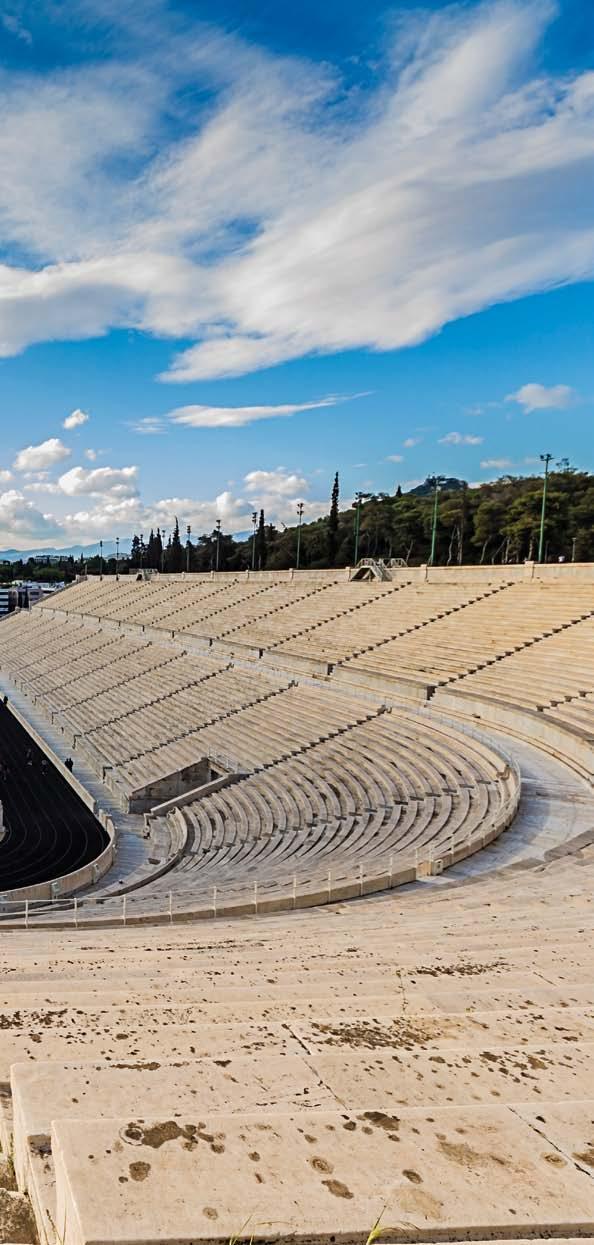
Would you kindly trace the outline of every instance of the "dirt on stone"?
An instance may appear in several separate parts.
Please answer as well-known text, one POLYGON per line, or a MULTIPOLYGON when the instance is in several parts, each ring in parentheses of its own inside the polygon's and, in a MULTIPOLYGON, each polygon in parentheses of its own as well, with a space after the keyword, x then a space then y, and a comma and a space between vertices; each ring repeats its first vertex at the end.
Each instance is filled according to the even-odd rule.
POLYGON ((574 1152, 574 1158, 586 1164, 586 1165, 594 1168, 594 1142, 584 1152, 574 1152))
POLYGON ((140 1161, 134 1162, 129 1165, 129 1172, 131 1179, 137 1182, 141 1182, 145 1180, 151 1172, 150 1164, 140 1161))
POLYGON ((354 1048, 379 1049, 386 1047, 400 1047, 406 1050, 410 1050, 429 1041, 439 1035, 438 1025, 430 1022, 421 1023, 403 1018, 398 1018, 387 1025, 374 1021, 355 1021, 335 1024, 316 1022, 312 1026, 319 1035, 323 1037, 326 1045, 342 1045, 354 1048))
POLYGON ((457 964, 448 965, 421 966, 414 969, 411 974, 437 976, 443 975, 454 976, 474 976, 494 970, 506 967, 505 962, 501 960, 485 964, 472 964, 461 962, 457 964))
POLYGON ((194 1149, 200 1141, 208 1143, 212 1152, 216 1154, 222 1154, 225 1150, 223 1134, 213 1134, 205 1131, 204 1123, 181 1125, 174 1120, 170 1120, 149 1125, 139 1122, 132 1122, 123 1129, 121 1135, 124 1142, 135 1145, 145 1145, 156 1150, 168 1142, 181 1140, 185 1149, 194 1149))
POLYGON ((322 1183, 328 1190, 332 1194, 337 1197, 345 1199, 352 1199, 354 1195, 344 1183, 335 1179, 323 1180, 322 1183))
POLYGON ((195 1125, 182 1126, 171 1120, 151 1125, 147 1125, 131 1122, 123 1132, 123 1139, 134 1144, 146 1145, 156 1150, 167 1142, 181 1139, 193 1141, 196 1137, 197 1129, 195 1125))
POLYGON ((0 1239, 11 1242, 15 1245, 33 1245, 37 1240, 37 1235, 31 1207, 27 1199, 24 1195, 0 1188, 0 1239))
POLYGON ((362 1117, 375 1127, 387 1132, 393 1132, 397 1130, 400 1124, 400 1120, 397 1116, 392 1116, 380 1111, 366 1111, 362 1117))

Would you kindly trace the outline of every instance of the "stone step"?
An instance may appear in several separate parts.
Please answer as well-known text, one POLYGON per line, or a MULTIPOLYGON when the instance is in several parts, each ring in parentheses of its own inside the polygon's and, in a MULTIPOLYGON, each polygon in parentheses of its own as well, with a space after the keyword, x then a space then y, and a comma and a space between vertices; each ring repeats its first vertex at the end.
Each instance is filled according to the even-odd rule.
POLYGON ((533 1105, 384 1111, 372 1109, 279 1116, 265 1122, 260 1115, 228 1116, 197 1112, 175 1122, 168 1115, 150 1119, 139 1109, 135 1116, 93 1121, 61 1120, 52 1125, 52 1147, 56 1176, 56 1222, 62 1245, 88 1245, 98 1241, 116 1245, 161 1245, 162 1241, 226 1243, 237 1234, 254 1234, 260 1242, 296 1240, 364 1241, 379 1214, 396 1239, 418 1240, 532 1236, 541 1228, 547 1236, 592 1234, 594 1223, 594 1185, 588 1165, 594 1102, 544 1103, 533 1105))
POLYGON ((0 1057, 0 1082, 8 1082, 11 1063, 27 1060, 122 1060, 218 1057, 254 1053, 266 1049, 272 1054, 312 1054, 337 1049, 389 1049, 394 1052, 421 1047, 434 1052, 463 1047, 484 1048, 490 1044, 563 1044, 594 1041, 594 1013, 581 1008, 471 1012, 401 1013, 395 1016, 379 1011, 365 1017, 334 1008, 334 1014, 316 1017, 315 1010, 290 1022, 257 1018, 240 1022, 206 1021, 198 1008, 151 1008, 130 1006, 116 1009, 59 1009, 21 1010, 11 1017, 4 1015, 0 1057))
POLYGON ((187 929, 169 926, 146 933, 131 928, 113 933, 61 931, 52 936, 50 953, 47 938, 29 933, 27 947, 11 962, 9 935, 2 939, 2 965, 7 976, 3 984, 34 977, 27 972, 28 959, 45 980, 80 976, 82 966, 88 976, 115 980, 129 972, 140 983, 165 966, 173 978, 198 970, 205 986, 223 975, 235 976, 254 986, 262 982, 262 966, 269 967, 264 983, 295 985, 297 979, 313 984, 332 973, 351 978, 373 966, 376 975, 404 971, 412 977, 459 978, 471 976, 483 979, 496 969, 504 972, 536 970, 545 973, 587 968, 594 940, 591 914, 578 910, 571 922, 558 921, 536 938, 534 928, 514 928, 514 914, 502 913, 500 922, 478 935, 475 914, 469 912, 468 925, 461 923, 436 944, 435 935, 404 928, 397 912, 398 935, 391 939, 389 950, 381 931, 358 926, 360 931, 349 938, 348 929, 340 932, 342 938, 330 953, 320 949, 319 911, 312 916, 313 927, 305 934, 297 914, 289 946, 282 928, 261 917, 254 923, 246 922, 245 939, 236 938, 234 957, 228 958, 224 922, 188 934, 187 929), (135 960, 135 953, 143 955, 142 965, 135 960))
MULTIPOLYGON (((400 988, 396 992, 375 993, 372 981, 369 988, 348 997, 348 1016, 366 1016, 386 1012, 393 1016, 409 1013, 505 1012, 530 1009, 557 1009, 561 1021, 564 1009, 578 1007, 592 1013, 594 1006, 594 985, 572 986, 538 985, 531 987, 486 990, 470 985, 449 987, 433 985, 422 991, 407 984, 406 997, 400 988)), ((249 1019, 282 1020, 290 1021, 314 1013, 319 1020, 343 1014, 341 1007, 337 1007, 337 993, 321 991, 298 1007, 291 991, 279 990, 269 996, 260 996, 249 990, 217 991, 210 994, 205 990, 164 983, 155 978, 154 989, 148 981, 146 988, 134 991, 134 1002, 139 1007, 193 1007, 194 1019, 212 1019, 242 1022, 249 1019)), ((109 984, 87 989, 83 980, 77 983, 24 983, 23 989, 0 993, 0 1013, 29 1007, 37 999, 45 1009, 77 1008, 82 1012, 99 1008, 117 1009, 129 1003, 130 991, 113 989, 109 984)))
POLYGON ((302 1110, 305 1119, 313 1110, 368 1107, 377 1110, 408 1108, 485 1105, 540 1102, 543 1096, 555 1101, 584 1098, 590 1089, 594 1042, 500 1046, 491 1042, 483 1050, 470 1046, 431 1052, 418 1046, 400 1047, 397 1054, 378 1045, 369 1061, 358 1049, 339 1048, 308 1055, 242 1055, 215 1059, 163 1061, 149 1058, 127 1061, 34 1062, 13 1064, 11 1071, 14 1164, 20 1189, 31 1189, 40 1155, 47 1154, 52 1121, 63 1118, 92 1119, 134 1114, 140 1101, 148 1117, 158 1117, 164 1112, 176 1120, 198 1112, 238 1114, 261 1112, 264 1117, 302 1110))

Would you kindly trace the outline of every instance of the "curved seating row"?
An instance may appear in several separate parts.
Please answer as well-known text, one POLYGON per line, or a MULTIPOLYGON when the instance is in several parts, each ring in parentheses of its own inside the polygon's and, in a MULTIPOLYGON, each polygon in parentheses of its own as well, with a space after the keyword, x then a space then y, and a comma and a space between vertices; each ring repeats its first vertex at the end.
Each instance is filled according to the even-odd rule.
MULTIPOLYGON (((404 583, 398 592, 393 590, 378 599, 372 599, 358 608, 356 618, 346 616, 315 626, 275 644, 269 658, 272 663, 298 659, 316 662, 331 666, 385 644, 396 636, 423 627, 500 589, 488 585, 432 584, 419 585, 404 583)), ((351 587, 356 591, 360 586, 355 583, 351 587)))
POLYGON ((449 690, 504 701, 549 713, 553 716, 562 716, 562 706, 594 692, 594 617, 590 616, 530 647, 509 655, 477 672, 452 682, 449 690))
POLYGON ((484 742, 401 710, 393 709, 358 724, 170 812, 170 822, 182 821, 189 848, 173 870, 129 895, 129 913, 163 907, 165 895, 172 894, 176 908, 198 909, 209 904, 214 886, 218 892, 220 905, 250 905, 255 881, 261 901, 291 894, 292 887, 301 900, 310 892, 320 890, 329 871, 332 886, 361 877, 361 882, 389 872, 395 878, 428 858, 468 855, 511 820, 519 797, 518 773, 484 742))
POLYGON ((406 679, 428 685, 443 685, 490 664, 521 648, 594 614, 594 585, 576 584, 570 593, 561 593, 556 585, 514 583, 500 591, 469 604, 460 618, 454 613, 415 632, 397 638, 346 661, 341 667, 340 677, 365 683, 367 675, 387 681, 406 679))

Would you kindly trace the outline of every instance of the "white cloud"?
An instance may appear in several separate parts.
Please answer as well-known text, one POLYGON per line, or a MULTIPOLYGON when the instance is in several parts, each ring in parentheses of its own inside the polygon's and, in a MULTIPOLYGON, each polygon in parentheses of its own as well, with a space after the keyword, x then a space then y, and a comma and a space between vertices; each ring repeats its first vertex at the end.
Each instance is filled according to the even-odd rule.
POLYGON ((85 458, 89 461, 96 461, 97 457, 98 457, 98 453, 95 449, 91 448, 87 448, 84 452, 85 458))
POLYGON ((398 23, 397 37, 376 69, 375 86, 357 94, 345 89, 337 71, 250 48, 237 37, 198 27, 173 35, 155 27, 153 42, 135 64, 128 45, 119 57, 30 78, 5 71, 0 84, 0 222, 8 259, 0 267, 0 355, 15 354, 32 342, 97 336, 114 326, 196 343, 174 357, 165 379, 176 381, 232 376, 309 354, 364 347, 382 352, 420 342, 445 324, 499 302, 588 277, 594 273, 594 237, 588 188, 594 154, 594 73, 547 77, 532 71, 533 53, 556 9, 548 0, 496 0, 481 5, 448 7, 398 23), (182 138, 171 119, 181 117, 182 138))
POLYGON ((74 410, 64 419, 63 424, 64 429, 71 430, 81 426, 88 422, 89 418, 89 414, 78 408, 74 410))
POLYGON ((108 496, 114 498, 124 498, 133 497, 138 494, 138 466, 128 466, 120 468, 105 467, 89 469, 77 465, 59 477, 58 484, 59 491, 68 496, 108 496))
POLYGON ((3 545, 15 546, 17 541, 25 547, 29 547, 33 541, 41 539, 50 540, 59 536, 60 526, 51 515, 45 515, 34 506, 19 490, 12 489, 0 494, 0 539, 3 545))
POLYGON ((5 483, 9 482, 12 478, 12 474, 9 470, 5 469, 0 469, 0 483, 5 483))
POLYGON ((51 495, 60 495, 61 491, 57 483, 48 480, 44 478, 46 473, 39 473, 38 477, 34 479, 30 479, 24 486, 23 491, 27 493, 51 495))
POLYGON ((481 469, 502 469, 511 468, 515 465, 511 459, 502 457, 503 458, 490 458, 481 460, 480 465, 481 469))
POLYGON ((13 464, 14 469, 20 472, 40 471, 52 466, 70 456, 71 452, 60 439, 53 437, 37 445, 31 445, 21 450, 17 455, 13 464))
POLYGON ((410 436, 406 438, 403 442, 403 448, 412 448, 416 446, 422 442, 422 438, 410 436))
POLYGON ((470 434, 462 434, 456 431, 452 431, 440 438, 438 443, 446 445, 456 445, 475 446, 481 444, 485 438, 481 436, 470 434))
POLYGON ((387 456, 385 460, 387 462, 400 463, 404 461, 404 457, 399 454, 393 454, 387 456))
POLYGON ((297 500, 303 501, 305 519, 315 519, 328 512, 328 495, 312 498, 309 478, 297 471, 280 466, 274 469, 256 468, 246 473, 235 491, 231 484, 211 498, 167 497, 147 502, 140 497, 136 487, 135 468, 108 468, 89 471, 75 467, 55 481, 38 479, 24 487, 26 491, 37 494, 44 493, 56 498, 60 513, 45 513, 22 493, 14 490, 0 495, 0 545, 16 545, 24 549, 48 543, 63 547, 73 543, 91 543, 102 537, 130 537, 134 531, 146 533, 157 526, 171 532, 176 515, 182 527, 189 522, 195 535, 211 530, 219 517, 226 532, 250 530, 252 510, 264 509, 267 521, 279 526, 295 522, 297 500), (89 501, 77 502, 78 508, 63 512, 64 499, 84 498, 89 501))
POLYGON ((514 402, 521 406, 526 414, 530 413, 536 410, 553 409, 568 409, 576 400, 577 396, 574 389, 564 384, 559 384, 548 387, 534 382, 525 384, 516 391, 506 396, 505 402, 514 402))
POLYGON ((295 473, 287 473, 283 468, 279 468, 274 471, 256 470, 250 472, 245 475, 244 480, 246 491, 252 495, 256 493, 267 496, 298 498, 302 492, 308 491, 308 484, 305 478, 295 473))
MULTIPOLYGON (((236 407, 218 407, 194 405, 178 408, 170 412, 168 417, 172 422, 192 427, 230 427, 243 426, 260 420, 281 417, 288 417, 301 412, 334 406, 341 402, 352 399, 345 397, 330 396, 309 403, 236 407)), ((351 395, 357 397, 363 395, 351 395)))

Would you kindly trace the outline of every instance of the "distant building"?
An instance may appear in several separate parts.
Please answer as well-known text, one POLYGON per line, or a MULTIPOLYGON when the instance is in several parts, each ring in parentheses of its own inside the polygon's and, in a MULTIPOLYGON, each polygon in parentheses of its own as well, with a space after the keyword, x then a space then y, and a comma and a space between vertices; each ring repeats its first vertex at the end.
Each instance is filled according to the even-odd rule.
POLYGON ((65 586, 63 582, 51 583, 17 580, 13 584, 0 586, 0 618, 17 609, 27 609, 65 586))
POLYGON ((17 589, 11 586, 0 586, 0 618, 11 612, 16 608, 18 600, 18 594, 17 589))

